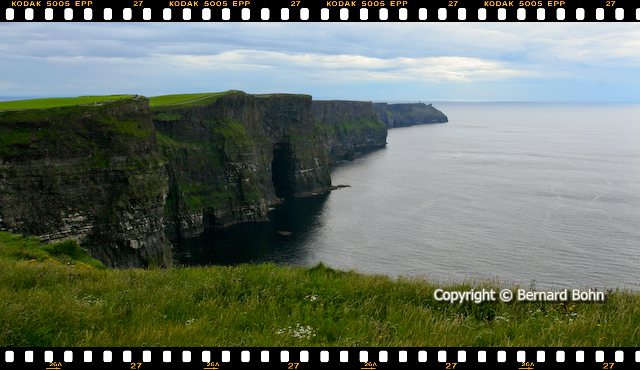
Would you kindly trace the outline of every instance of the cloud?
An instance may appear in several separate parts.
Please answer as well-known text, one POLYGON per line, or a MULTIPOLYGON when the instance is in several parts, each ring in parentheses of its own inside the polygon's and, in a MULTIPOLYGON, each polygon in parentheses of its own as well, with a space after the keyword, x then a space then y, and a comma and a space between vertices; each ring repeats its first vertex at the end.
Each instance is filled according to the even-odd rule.
POLYGON ((596 67, 637 67, 640 63, 640 31, 617 33, 598 35, 587 38, 583 37, 579 37, 563 40, 550 48, 561 60, 590 65, 596 67))
POLYGON ((514 60, 537 64, 552 64, 562 61, 577 61, 584 65, 632 65, 640 60, 640 31, 631 24, 569 24, 554 23, 546 25, 522 23, 487 24, 469 23, 452 24, 398 23, 270 23, 236 24, 222 23, 118 24, 60 24, 53 27, 47 24, 0 24, 0 52, 6 56, 27 57, 68 56, 142 58, 158 55, 215 55, 231 50, 255 50, 303 54, 341 55, 346 53, 386 59, 400 57, 418 58, 442 56, 452 56, 498 60, 514 60))
POLYGON ((4 71, 0 95, 35 91, 39 94, 60 94, 64 88, 74 94, 90 91, 137 91, 166 92, 236 88, 252 91, 298 91, 339 97, 348 92, 353 97, 370 95, 374 91, 410 96, 427 92, 433 97, 448 96, 480 99, 490 96, 500 99, 553 99, 559 92, 577 99, 593 90, 588 99, 596 100, 600 98, 637 100, 640 75, 640 30, 631 23, 546 24, 524 23, 230 23, 73 23, 52 25, 37 23, 0 23, 0 70, 4 71), (603 80, 610 86, 607 93, 600 90, 603 80))
POLYGON ((188 68, 204 70, 230 70, 265 69, 301 72, 341 81, 345 80, 382 81, 414 80, 430 82, 468 82, 482 80, 500 80, 515 77, 533 76, 535 72, 522 70, 503 62, 477 58, 449 56, 413 58, 408 57, 380 58, 361 55, 346 54, 332 55, 309 53, 293 53, 252 50, 233 50, 213 55, 161 55, 155 56, 181 68, 188 68))

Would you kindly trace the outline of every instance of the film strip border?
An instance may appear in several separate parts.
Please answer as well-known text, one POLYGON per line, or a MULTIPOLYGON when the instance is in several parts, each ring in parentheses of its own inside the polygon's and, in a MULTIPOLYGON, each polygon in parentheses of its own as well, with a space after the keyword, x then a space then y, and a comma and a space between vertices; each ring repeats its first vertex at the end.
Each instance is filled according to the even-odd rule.
POLYGON ((329 21, 372 22, 453 22, 476 21, 552 22, 587 22, 591 21, 634 22, 640 21, 640 3, 633 0, 430 0, 426 2, 415 0, 108 0, 0 0, 0 22, 67 21, 82 22, 109 21, 216 22, 236 21, 247 22, 325 22, 329 21))
POLYGON ((640 348, 422 348, 311 348, 130 348, 5 348, 0 363, 0 369, 36 369, 41 370, 98 369, 131 369, 135 370, 154 369, 191 369, 208 370, 241 369, 347 369, 351 370, 404 369, 512 369, 524 370, 577 368, 582 369, 616 370, 640 368, 640 348))

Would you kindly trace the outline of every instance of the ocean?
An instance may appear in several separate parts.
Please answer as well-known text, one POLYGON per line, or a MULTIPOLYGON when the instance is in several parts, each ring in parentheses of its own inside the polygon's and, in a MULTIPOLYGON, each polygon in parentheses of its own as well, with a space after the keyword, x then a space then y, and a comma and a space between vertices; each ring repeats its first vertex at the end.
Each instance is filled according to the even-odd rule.
POLYGON ((387 147, 332 168, 333 185, 350 185, 326 195, 291 201, 273 210, 270 223, 241 225, 181 242, 176 248, 176 260, 185 265, 229 264, 271 262, 292 265, 311 266, 321 262, 332 268, 392 276, 423 277, 438 283, 496 280, 501 284, 548 289, 555 288, 640 289, 640 105, 623 104, 476 103, 436 103, 436 107, 449 116, 449 123, 389 129, 387 147))

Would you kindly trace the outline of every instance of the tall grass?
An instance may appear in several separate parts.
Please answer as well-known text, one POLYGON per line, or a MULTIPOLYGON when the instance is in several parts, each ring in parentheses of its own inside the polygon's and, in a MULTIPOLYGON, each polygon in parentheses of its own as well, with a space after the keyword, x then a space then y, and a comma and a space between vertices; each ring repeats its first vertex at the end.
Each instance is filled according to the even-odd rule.
MULTIPOLYGON (((95 264, 78 261, 88 257, 70 246, 53 248, 54 254, 38 241, 0 233, 0 346, 636 346, 640 341, 640 295, 614 291, 603 304, 531 303, 451 304, 434 301, 433 292, 438 286, 416 279, 396 279, 337 271, 321 265, 311 268, 284 267, 267 264, 226 267, 199 267, 145 270, 141 269, 117 270, 104 269, 95 264)), ((458 285, 446 289, 469 289, 471 285, 458 285)))

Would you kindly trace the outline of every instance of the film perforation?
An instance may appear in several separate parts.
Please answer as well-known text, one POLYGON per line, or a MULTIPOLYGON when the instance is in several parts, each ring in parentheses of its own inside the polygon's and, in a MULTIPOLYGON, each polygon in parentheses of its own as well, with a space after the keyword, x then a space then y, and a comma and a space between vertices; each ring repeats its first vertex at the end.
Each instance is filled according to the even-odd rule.
POLYGON ((497 18, 498 16, 498 20, 503 21, 507 19, 507 12, 505 8, 498 8, 497 13, 498 11, 497 18))
POLYGON ((385 21, 389 20, 389 10, 386 8, 381 8, 379 11, 379 18, 381 21, 385 21))
POLYGON ((399 20, 404 21, 406 21, 408 18, 408 12, 406 8, 400 8, 398 12, 399 12, 399 20))
POLYGON ((12 22, 31 21, 64 22, 117 21, 133 21, 193 22, 226 21, 261 22, 269 21, 320 22, 346 21, 375 22, 417 21, 438 22, 496 21, 501 22, 561 22, 568 21, 577 22, 590 21, 601 22, 606 21, 619 22, 640 20, 640 8, 620 3, 605 7, 602 2, 594 1, 592 8, 587 5, 585 1, 575 2, 555 1, 535 2, 536 6, 522 6, 529 4, 521 2, 511 6, 487 6, 493 2, 476 2, 476 8, 471 1, 452 6, 445 4, 435 4, 431 6, 418 5, 414 3, 391 6, 373 6, 363 2, 361 6, 329 6, 330 2, 318 3, 319 7, 313 7, 311 3, 302 3, 298 6, 292 6, 288 3, 260 4, 242 1, 247 4, 233 6, 225 2, 226 6, 200 6, 198 2, 185 7, 178 7, 170 3, 144 4, 144 6, 136 6, 125 2, 121 7, 114 3, 101 5, 90 1, 73 1, 63 6, 12 6, 12 3, 0 10, 0 14, 4 14, 4 21, 12 22), (625 9, 636 15, 630 17, 625 9))
POLYGON ((458 358, 458 362, 464 363, 465 361, 466 363, 466 358, 467 352, 464 350, 460 350, 457 352, 458 358))
POLYGON ((81 368, 82 364, 90 363, 97 369, 131 363, 172 365, 180 369, 202 368, 203 363, 218 363, 228 368, 240 368, 244 365, 258 364, 299 363, 328 368, 368 363, 381 363, 401 366, 429 365, 453 363, 460 363, 473 365, 479 368, 509 368, 515 363, 530 363, 549 367, 574 364, 596 369, 604 363, 612 363, 621 368, 625 364, 636 367, 640 361, 640 351, 634 348, 587 348, 583 349, 551 348, 525 348, 505 349, 497 348, 475 349, 437 348, 312 348, 308 349, 248 348, 213 349, 175 348, 97 349, 75 348, 55 348, 53 349, 7 349, 2 356, 3 364, 9 368, 35 368, 43 363, 57 363, 64 364, 61 368, 81 368), (628 355, 632 362, 624 362, 628 355))
POLYGON ((484 8, 479 8, 478 11, 477 20, 482 21, 488 20, 487 19, 487 10, 484 8))
POLYGON ((223 8, 222 10, 222 14, 221 18, 223 21, 227 21, 231 20, 231 9, 227 8, 223 8))
POLYGON ((357 13, 360 21, 365 21, 369 20, 371 11, 367 8, 362 8, 357 11, 357 13))
MULTIPOLYGON (((202 12, 201 16, 203 21, 210 21, 212 18, 212 14, 211 9, 210 9, 206 8, 208 9, 203 9, 202 12)), ((150 13, 149 15, 149 20, 150 18, 150 13)))
POLYGON ((290 20, 289 19, 290 15, 289 12, 290 12, 288 8, 282 8, 280 11, 280 19, 284 21, 290 20))
POLYGON ((557 363, 564 363, 565 361, 565 352, 561 350, 557 351, 556 352, 556 356, 555 358, 557 363))
POLYGON ((558 21, 562 21, 565 20, 566 14, 565 9, 563 8, 558 8, 556 11, 556 18, 558 21))

